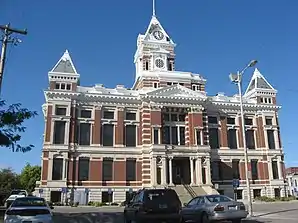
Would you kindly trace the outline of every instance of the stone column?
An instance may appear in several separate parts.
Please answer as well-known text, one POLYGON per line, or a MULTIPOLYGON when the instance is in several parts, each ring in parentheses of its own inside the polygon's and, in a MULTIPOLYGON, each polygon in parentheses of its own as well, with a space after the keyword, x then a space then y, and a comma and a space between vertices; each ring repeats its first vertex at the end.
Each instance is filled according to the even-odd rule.
POLYGON ((63 175, 64 173, 63 178, 63 179, 67 180, 68 176, 68 158, 64 158, 64 170, 63 170, 64 172, 63 175))
POLYGON ((278 131, 276 130, 274 130, 274 137, 275 147, 276 149, 280 149, 279 138, 278 131))
POLYGON ((206 157, 206 162, 205 160, 206 164, 206 169, 205 167, 206 175, 205 173, 206 177, 206 183, 207 185, 211 185, 212 184, 211 179, 211 168, 210 157, 206 157))
POLYGON ((283 179, 282 166, 283 162, 282 164, 281 157, 278 157, 278 173, 279 179, 283 179))
POLYGON ((194 165, 192 164, 194 164, 193 160, 194 162, 194 157, 190 157, 190 175, 191 181, 190 185, 194 185, 194 165))
POLYGON ((196 181, 197 185, 201 185, 202 183, 202 161, 201 157, 198 157, 196 160, 196 181))
POLYGON ((269 180, 272 180, 273 179, 272 164, 272 159, 268 159, 267 163, 268 161, 268 168, 269 180))
POLYGON ((169 185, 172 186, 173 186, 173 176, 172 167, 172 163, 173 157, 169 157, 169 185))
POLYGON ((161 184, 163 185, 167 185, 167 167, 166 163, 167 165, 167 161, 166 157, 162 157, 162 177, 161 184))
POLYGON ((151 174, 152 178, 152 185, 155 186, 157 184, 156 179, 156 174, 157 168, 156 161, 156 157, 153 157, 152 160, 151 169, 152 167, 152 174, 151 172, 152 176, 151 174))

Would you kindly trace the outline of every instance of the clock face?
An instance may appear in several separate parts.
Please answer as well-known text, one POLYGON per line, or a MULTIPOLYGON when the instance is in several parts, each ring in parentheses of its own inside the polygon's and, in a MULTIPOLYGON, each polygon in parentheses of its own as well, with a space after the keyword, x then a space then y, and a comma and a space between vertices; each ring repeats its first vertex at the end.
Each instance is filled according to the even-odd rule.
POLYGON ((159 68, 163 68, 164 66, 164 61, 161 59, 156 59, 155 62, 156 67, 159 68))
POLYGON ((157 40, 162 40, 164 38, 164 34, 160 31, 158 30, 159 31, 155 31, 154 30, 153 35, 157 40))

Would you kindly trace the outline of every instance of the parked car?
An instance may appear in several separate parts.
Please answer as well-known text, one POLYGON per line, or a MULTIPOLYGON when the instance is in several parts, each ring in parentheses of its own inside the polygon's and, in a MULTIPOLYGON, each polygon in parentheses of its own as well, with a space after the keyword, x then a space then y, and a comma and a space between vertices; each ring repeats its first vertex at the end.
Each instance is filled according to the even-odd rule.
POLYGON ((186 204, 181 210, 182 222, 193 221, 195 222, 208 223, 211 221, 231 221, 234 223, 240 223, 242 219, 244 219, 247 217, 248 213, 243 202, 238 202, 226 196, 222 195, 206 195, 204 196, 199 196, 194 198, 186 204))
POLYGON ((19 222, 27 222, 29 223, 34 222, 53 223, 52 214, 51 209, 54 207, 50 207, 46 201, 42 198, 30 196, 31 197, 28 197, 16 198, 8 209, 6 210, 4 218, 4 223, 19 222))
POLYGON ((9 196, 5 201, 5 207, 8 208, 16 198, 25 197, 29 196, 28 195, 28 194, 26 190, 18 189, 14 189, 16 190, 12 190, 9 196))
POLYGON ((129 223, 133 221, 137 223, 142 222, 151 222, 155 220, 166 222, 177 223, 181 221, 180 211, 181 209, 181 202, 178 196, 174 190, 170 189, 142 189, 136 193, 132 200, 127 202, 124 211, 124 220, 129 223))

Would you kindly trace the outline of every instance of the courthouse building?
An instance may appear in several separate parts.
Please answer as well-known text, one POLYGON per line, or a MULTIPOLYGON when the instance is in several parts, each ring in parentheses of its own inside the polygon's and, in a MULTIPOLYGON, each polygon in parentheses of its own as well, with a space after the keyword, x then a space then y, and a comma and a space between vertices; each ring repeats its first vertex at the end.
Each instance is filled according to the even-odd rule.
MULTIPOLYGON (((135 74, 134 84, 129 88, 119 84, 114 88, 107 88, 102 84, 96 84, 91 87, 80 86, 80 80, 85 74, 79 74, 67 50, 48 74, 49 86, 44 92, 46 103, 42 106, 45 119, 45 128, 42 155, 42 177, 36 189, 44 197, 53 201, 62 201, 73 194, 85 194, 89 201, 107 201, 109 195, 116 202, 123 201, 129 192, 146 187, 170 187, 177 188, 181 185, 198 194, 218 192, 232 196, 232 179, 239 179, 238 198, 243 200, 246 195, 243 140, 241 130, 239 96, 228 96, 221 92, 214 96, 205 94, 206 77, 199 74, 175 70, 175 43, 162 26, 156 16, 152 16, 148 29, 137 37, 137 48, 134 56, 135 74)), ((256 68, 244 95, 244 102, 246 137, 249 159, 249 172, 253 196, 285 196, 284 173, 284 155, 280 139, 280 131, 278 119, 278 106, 276 100, 277 91, 256 68)))

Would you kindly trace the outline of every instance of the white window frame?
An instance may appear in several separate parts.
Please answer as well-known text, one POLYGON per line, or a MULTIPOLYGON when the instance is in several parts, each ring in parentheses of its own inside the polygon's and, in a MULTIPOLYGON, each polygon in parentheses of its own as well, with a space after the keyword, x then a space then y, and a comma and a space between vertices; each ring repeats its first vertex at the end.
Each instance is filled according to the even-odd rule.
MULTIPOLYGON (((136 143, 136 148, 138 145, 138 128, 139 124, 129 124, 131 123, 127 124, 129 123, 124 123, 124 127, 129 126, 136 126, 135 130, 136 132, 136 139, 135 137, 136 143)), ((131 146, 126 146, 125 144, 122 146, 129 147, 131 146)), ((123 138, 123 141, 125 141, 125 138, 123 138)), ((125 136, 126 138, 126 135, 125 136)))
POLYGON ((152 130, 152 144, 155 145, 157 144, 154 144, 154 138, 155 140, 154 135, 154 131, 157 130, 158 132, 158 145, 161 144, 161 131, 159 127, 153 127, 152 130))
POLYGON ((195 128, 195 141, 197 146, 201 146, 204 145, 203 140, 204 136, 203 138, 203 129, 201 128, 195 128), (197 136, 198 132, 200 135, 200 139, 201 143, 199 145, 197 139, 198 137, 197 136))

